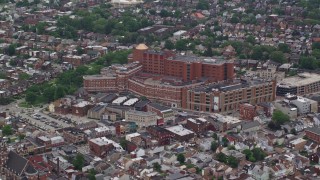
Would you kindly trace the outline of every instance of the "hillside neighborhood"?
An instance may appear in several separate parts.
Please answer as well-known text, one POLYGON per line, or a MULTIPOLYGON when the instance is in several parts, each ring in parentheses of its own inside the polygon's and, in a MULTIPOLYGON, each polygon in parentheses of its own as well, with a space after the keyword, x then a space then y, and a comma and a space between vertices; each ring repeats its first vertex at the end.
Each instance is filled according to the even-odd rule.
POLYGON ((319 0, 298 1, 250 0, 186 0, 182 1, 120 0, 105 1, 99 0, 76 1, 56 0, 0 0, 0 179, 11 180, 159 180, 281 180, 320 180, 320 19, 319 0))

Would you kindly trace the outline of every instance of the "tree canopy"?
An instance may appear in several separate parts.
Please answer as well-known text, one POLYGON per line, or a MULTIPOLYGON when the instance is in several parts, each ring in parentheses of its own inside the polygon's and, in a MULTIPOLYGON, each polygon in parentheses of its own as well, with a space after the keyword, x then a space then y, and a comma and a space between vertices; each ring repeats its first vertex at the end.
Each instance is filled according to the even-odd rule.
POLYGON ((273 113, 272 117, 272 121, 270 123, 269 121, 268 127, 271 129, 276 130, 281 129, 281 125, 285 124, 286 122, 290 121, 290 117, 282 112, 283 111, 277 110, 276 109, 273 113))
POLYGON ((260 148, 255 148, 251 150, 247 149, 246 149, 242 152, 246 155, 246 159, 252 162, 255 162, 264 160, 265 156, 266 158, 266 153, 260 148))
POLYGON ((184 154, 181 153, 177 155, 177 159, 180 163, 181 164, 185 163, 185 158, 184 154))
POLYGON ((13 131, 11 126, 10 125, 6 125, 2 127, 2 133, 4 136, 8 136, 13 134, 13 131))
POLYGON ((285 57, 283 52, 279 51, 275 51, 270 54, 270 59, 273 61, 281 63, 281 64, 287 62, 287 59, 285 57))
POLYGON ((219 146, 219 144, 215 141, 214 140, 211 144, 211 149, 210 147, 211 151, 215 152, 216 150, 219 146))
POLYGON ((239 163, 239 161, 233 156, 228 156, 221 152, 217 154, 216 157, 218 161, 223 162, 227 164, 231 167, 233 168, 237 168, 239 163))
POLYGON ((82 168, 83 167, 84 167, 85 160, 82 154, 77 154, 72 163, 76 170, 80 170, 81 172, 82 168))

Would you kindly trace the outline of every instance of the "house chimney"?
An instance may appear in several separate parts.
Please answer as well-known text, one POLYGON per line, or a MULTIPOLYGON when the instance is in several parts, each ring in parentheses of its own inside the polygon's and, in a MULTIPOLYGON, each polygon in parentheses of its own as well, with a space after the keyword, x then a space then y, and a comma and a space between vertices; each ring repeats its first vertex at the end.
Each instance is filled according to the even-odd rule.
POLYGON ((60 163, 59 158, 55 159, 57 160, 57 174, 59 177, 60 169, 60 163))

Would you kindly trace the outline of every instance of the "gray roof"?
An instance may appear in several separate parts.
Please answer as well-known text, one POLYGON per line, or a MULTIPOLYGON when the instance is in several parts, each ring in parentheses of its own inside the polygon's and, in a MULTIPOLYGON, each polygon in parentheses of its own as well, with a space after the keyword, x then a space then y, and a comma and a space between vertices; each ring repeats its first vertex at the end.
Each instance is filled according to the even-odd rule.
POLYGON ((95 106, 88 111, 97 112, 99 112, 101 110, 105 110, 103 109, 107 106, 105 105, 97 105, 95 106))
POLYGON ((8 160, 5 166, 9 171, 14 172, 16 175, 21 176, 27 169, 28 171, 28 173, 35 173, 36 171, 32 166, 28 166, 28 160, 21 156, 16 153, 17 152, 10 151, 8 155, 8 160))
POLYGON ((318 135, 320 135, 320 127, 313 127, 311 128, 307 128, 306 131, 309 131, 318 135))
POLYGON ((163 106, 157 103, 151 103, 147 105, 153 106, 152 107, 157 109, 161 111, 163 111, 171 109, 170 107, 163 106))
POLYGON ((252 128, 260 125, 258 121, 252 121, 250 122, 246 122, 242 123, 242 130, 244 130, 252 128))
POLYGON ((106 96, 101 99, 101 102, 108 103, 112 102, 112 101, 118 97, 116 94, 110 94, 106 96))
POLYGON ((133 106, 136 108, 142 108, 150 102, 149 100, 142 100, 144 101, 140 101, 133 106))

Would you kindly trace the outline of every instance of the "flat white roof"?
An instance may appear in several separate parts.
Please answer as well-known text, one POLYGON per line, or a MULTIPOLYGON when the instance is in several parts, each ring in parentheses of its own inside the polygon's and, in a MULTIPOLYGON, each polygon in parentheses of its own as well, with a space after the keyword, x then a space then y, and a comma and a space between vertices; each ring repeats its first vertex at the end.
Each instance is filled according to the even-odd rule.
POLYGON ((128 98, 124 96, 123 97, 119 97, 112 102, 112 104, 119 104, 123 102, 128 98))
POLYGON ((73 106, 77 107, 82 107, 86 106, 90 104, 91 103, 87 101, 84 101, 80 102, 77 104, 73 106))
POLYGON ((123 104, 123 105, 127 106, 131 106, 140 100, 137 98, 132 98, 130 99, 123 104))
POLYGON ((109 131, 110 129, 108 127, 104 126, 96 128, 95 127, 95 131, 100 132, 109 131))
POLYGON ((174 36, 178 36, 183 34, 187 32, 188 31, 183 30, 179 30, 179 31, 173 33, 174 36))
POLYGON ((112 140, 108 139, 105 137, 102 137, 98 138, 90 139, 90 141, 101 146, 104 145, 112 144, 117 150, 123 151, 122 147, 117 143, 112 140))
POLYGON ((127 137, 131 137, 129 138, 140 136, 140 133, 132 133, 127 135, 125 136, 127 137))
POLYGON ((43 141, 47 141, 51 140, 47 137, 45 136, 44 136, 37 137, 43 141))
POLYGON ((295 145, 306 141, 306 140, 302 138, 297 138, 299 139, 296 139, 290 142, 290 143, 295 145))
POLYGON ((51 141, 60 140, 64 138, 60 136, 59 136, 54 136, 56 137, 53 137, 52 136, 51 141))
POLYGON ((207 120, 203 118, 198 118, 196 119, 203 122, 207 122, 207 120))
POLYGON ((233 124, 241 122, 239 119, 240 118, 230 116, 226 116, 219 114, 214 114, 210 116, 220 122, 225 122, 231 124, 233 124))
POLYGON ((294 86, 301 86, 310 84, 316 82, 320 81, 320 75, 315 73, 310 73, 304 72, 306 73, 301 73, 295 76, 290 77, 286 78, 285 78, 279 83, 282 84, 294 86))
POLYGON ((188 121, 190 121, 196 124, 201 124, 199 123, 195 120, 196 119, 191 118, 188 118, 188 121))
POLYGON ((180 136, 186 136, 184 135, 194 134, 194 132, 185 128, 181 125, 176 125, 178 126, 174 126, 166 128, 167 130, 171 132, 180 136))

